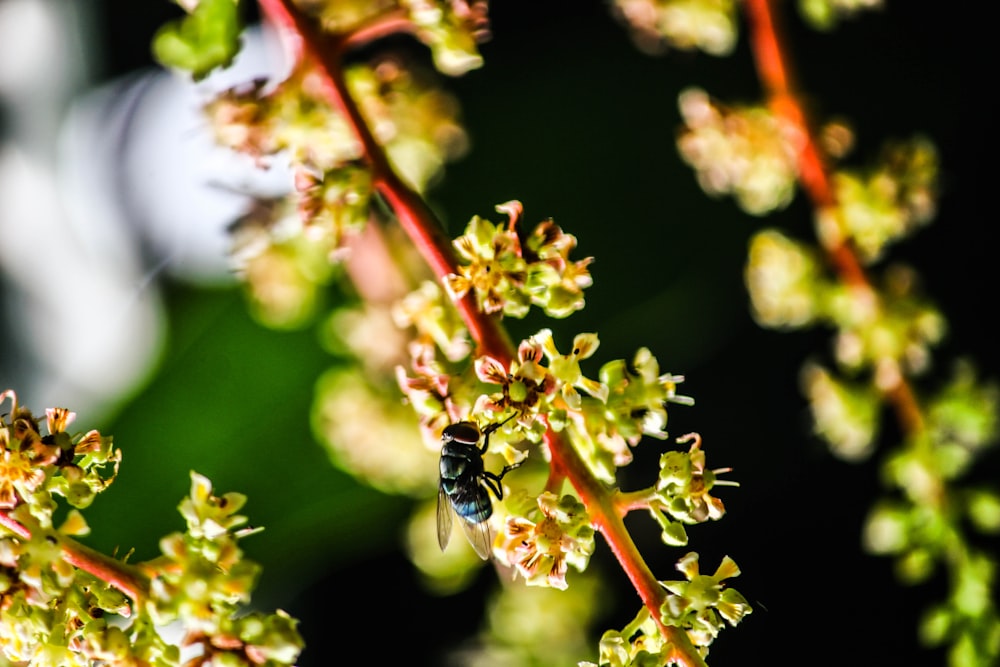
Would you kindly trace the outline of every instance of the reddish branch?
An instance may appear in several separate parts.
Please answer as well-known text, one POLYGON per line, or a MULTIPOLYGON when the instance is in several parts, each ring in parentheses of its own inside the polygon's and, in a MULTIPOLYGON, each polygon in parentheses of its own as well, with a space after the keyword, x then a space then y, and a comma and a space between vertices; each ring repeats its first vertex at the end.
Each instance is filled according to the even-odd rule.
MULTIPOLYGON (((324 80, 330 103, 349 121, 369 163, 377 191, 389 204, 399 221, 439 280, 457 271, 457 263, 449 239, 421 196, 402 182, 389 163, 384 151, 374 138, 346 86, 342 66, 342 57, 347 46, 358 41, 355 37, 330 35, 322 32, 288 0, 258 0, 264 16, 284 34, 295 57, 302 63, 315 64, 324 80)), ((608 490, 591 473, 576 451, 564 437, 549 430, 546 436, 554 473, 569 480, 588 509, 596 528, 602 533, 644 604, 673 648, 673 661, 690 666, 705 664, 683 630, 665 625, 660 619, 660 608, 665 600, 665 592, 641 557, 611 499, 608 490)), ((497 319, 480 312, 471 292, 455 304, 478 347, 478 353, 491 356, 508 366, 515 352, 508 335, 497 319)))
MULTIPOLYGON (((748 23, 750 43, 762 84, 768 96, 770 105, 774 112, 796 126, 805 140, 798 158, 799 180, 817 211, 834 208, 836 199, 831 183, 829 171, 802 106, 794 90, 785 55, 787 52, 777 28, 771 6, 772 0, 744 0, 743 5, 748 23)), ((910 386, 900 373, 897 381, 884 393, 894 407, 903 428, 912 433, 920 430, 923 425, 922 413, 910 386)), ((829 259, 845 284, 868 291, 872 288, 856 253, 848 243, 842 241, 827 249, 829 259)))
MULTIPOLYGON (((109 584, 127 596, 137 605, 148 592, 148 582, 127 564, 109 557, 91 548, 60 535, 58 537, 61 547, 63 560, 109 584)), ((0 511, 0 525, 21 540, 26 541, 31 540, 31 531, 5 511, 0 511)), ((123 616, 129 616, 128 610, 124 609, 123 616)))

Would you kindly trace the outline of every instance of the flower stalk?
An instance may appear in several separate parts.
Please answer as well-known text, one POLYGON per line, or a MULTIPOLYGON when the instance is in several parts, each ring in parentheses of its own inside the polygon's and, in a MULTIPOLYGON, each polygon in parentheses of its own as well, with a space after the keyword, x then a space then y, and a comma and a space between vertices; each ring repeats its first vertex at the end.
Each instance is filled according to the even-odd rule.
MULTIPOLYGON (((260 6, 266 18, 280 30, 300 64, 314 62, 324 82, 330 104, 342 113, 362 147, 364 158, 370 167, 375 188, 388 204, 419 252, 443 285, 446 276, 455 274, 458 266, 450 241, 444 234, 442 226, 427 206, 422 197, 403 182, 395 172, 348 91, 341 67, 345 44, 356 42, 349 36, 334 37, 318 31, 290 0, 260 0, 260 6)), ((672 646, 672 660, 689 667, 706 664, 682 629, 662 623, 660 610, 666 600, 666 593, 643 559, 624 524, 610 492, 592 473, 566 437, 550 428, 544 437, 551 456, 551 470, 548 488, 552 488, 554 479, 566 478, 576 491, 591 517, 594 528, 601 532, 664 637, 672 646)), ((515 351, 509 336, 496 317, 482 313, 477 306, 474 294, 470 291, 454 303, 478 348, 478 354, 491 356, 506 367, 514 357, 515 351)))
MULTIPOLYGON (((782 41, 771 7, 771 0, 744 0, 743 5, 748 22, 750 43, 759 76, 774 113, 796 127, 804 140, 798 156, 799 179, 817 212, 836 208, 836 197, 831 182, 830 173, 797 95, 787 62, 787 48, 782 41)), ((845 284, 862 291, 872 300, 878 299, 864 270, 857 254, 846 240, 842 239, 831 246, 823 244, 829 260, 845 284)), ((894 382, 884 389, 885 396, 893 406, 903 428, 910 433, 918 433, 925 427, 922 412, 910 385, 901 373, 896 373, 894 382)))

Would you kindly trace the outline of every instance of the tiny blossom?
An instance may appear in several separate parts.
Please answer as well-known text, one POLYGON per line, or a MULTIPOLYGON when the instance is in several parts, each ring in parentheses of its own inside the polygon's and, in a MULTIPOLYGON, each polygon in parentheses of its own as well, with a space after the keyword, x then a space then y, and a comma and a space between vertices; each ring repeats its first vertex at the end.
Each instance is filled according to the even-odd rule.
MULTIPOLYGON (((672 645, 665 640, 659 628, 646 607, 642 607, 632 622, 620 631, 612 630, 606 631, 602 636, 599 643, 599 663, 600 667, 661 667, 671 663, 672 645)), ((581 662, 579 667, 599 667, 592 663, 581 662)))
POLYGON ((709 519, 718 520, 725 514, 725 508, 723 502, 709 493, 717 483, 716 477, 718 472, 727 472, 729 469, 707 470, 705 452, 700 448, 701 440, 699 434, 689 434, 678 439, 678 443, 692 442, 688 452, 669 451, 662 455, 660 461, 660 471, 656 486, 656 495, 671 516, 688 523, 699 523, 709 519))
POLYGON ((182 501, 179 510, 188 523, 188 530, 193 536, 214 539, 245 523, 247 517, 235 514, 246 502, 246 496, 240 493, 230 492, 219 497, 212 494, 212 482, 204 476, 191 471, 191 494, 182 501))
POLYGON ((408 0, 405 4, 416 27, 418 37, 430 48, 435 64, 440 71, 451 76, 458 76, 482 65, 482 58, 478 51, 477 44, 489 38, 488 3, 484 0, 464 0, 442 4, 425 0, 408 0))
POLYGON ((29 497, 45 480, 46 476, 44 471, 39 468, 35 467, 35 462, 31 460, 22 452, 3 449, 0 453, 0 508, 9 509, 14 507, 22 502, 22 497, 29 497))
POLYGON ((304 233, 313 241, 323 240, 332 248, 342 248, 347 241, 363 229, 369 217, 369 202, 371 194, 370 171, 352 166, 334 169, 318 174, 312 169, 302 167, 295 171, 294 183, 297 196, 297 210, 304 226, 304 233))
POLYGON ((677 385, 684 381, 684 377, 667 373, 661 375, 658 361, 648 348, 639 348, 630 362, 619 360, 609 362, 602 367, 599 374, 602 383, 608 387, 607 411, 619 429, 632 445, 636 444, 642 434, 663 438, 667 420, 666 403, 674 403, 684 405, 693 405, 694 399, 677 393, 677 385))
POLYGON ((633 458, 631 448, 638 445, 644 434, 660 439, 666 438, 667 403, 690 405, 694 402, 692 398, 677 393, 677 385, 684 381, 684 377, 667 373, 660 375, 658 361, 647 348, 640 348, 630 362, 620 359, 605 363, 599 371, 600 385, 608 392, 603 410, 586 409, 569 415, 574 424, 574 438, 587 446, 581 447, 581 453, 596 476, 608 484, 615 484, 616 468, 630 464, 633 458))
POLYGON ((599 345, 597 334, 578 334, 574 339, 572 351, 567 355, 560 354, 554 343, 551 330, 546 328, 538 332, 534 337, 541 345, 542 349, 549 360, 549 369, 561 385, 561 393, 570 409, 580 410, 581 400, 576 388, 581 389, 602 402, 606 402, 608 395, 608 387, 600 382, 588 378, 583 375, 579 365, 580 360, 588 358, 594 354, 599 345))
POLYGON ((475 411, 484 410, 494 414, 508 413, 512 411, 518 414, 518 422, 524 426, 529 426, 535 421, 534 415, 544 412, 551 395, 556 391, 556 380, 549 370, 539 363, 543 355, 541 344, 533 337, 521 342, 518 348, 517 359, 512 359, 507 370, 498 360, 485 355, 475 360, 475 372, 484 383, 501 385, 501 391, 481 398, 476 405, 475 411))
POLYGON ((515 568, 525 579, 528 585, 547 586, 562 589, 567 587, 566 576, 568 564, 580 571, 584 570, 594 549, 594 532, 590 525, 586 509, 576 498, 566 495, 561 498, 550 492, 545 492, 536 499, 542 517, 537 523, 525 517, 508 516, 494 552, 499 560, 515 568))
POLYGON ((689 552, 677 562, 676 568, 686 577, 687 581, 666 581, 660 582, 669 592, 661 610, 661 618, 664 623, 686 629, 695 646, 705 647, 711 643, 723 626, 720 616, 733 626, 753 610, 745 598, 734 589, 728 587, 724 582, 739 575, 740 571, 735 562, 726 555, 713 575, 700 574, 697 552, 689 552))
POLYGON ((409 347, 412 368, 416 376, 410 377, 401 366, 396 368, 396 380, 407 401, 420 418, 420 428, 427 446, 437 451, 440 449, 440 437, 442 429, 448 425, 464 418, 463 411, 456 402, 454 394, 461 389, 459 380, 444 367, 436 357, 436 348, 431 344, 418 340, 411 343, 409 347))
POLYGON ((47 408, 46 412, 48 433, 53 434, 59 433, 65 431, 67 426, 74 421, 77 414, 64 408, 47 408))

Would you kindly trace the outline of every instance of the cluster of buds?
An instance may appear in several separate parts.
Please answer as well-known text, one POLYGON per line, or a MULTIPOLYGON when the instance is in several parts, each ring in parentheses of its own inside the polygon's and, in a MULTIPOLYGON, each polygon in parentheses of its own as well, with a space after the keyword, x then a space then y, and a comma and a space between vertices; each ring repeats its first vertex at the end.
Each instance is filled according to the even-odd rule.
POLYGON ((192 471, 191 494, 181 502, 179 509, 187 524, 187 531, 170 534, 161 540, 162 556, 142 565, 150 580, 150 592, 143 609, 157 626, 180 620, 187 633, 183 643, 188 647, 198 647, 201 655, 193 664, 293 665, 302 647, 302 641, 296 629, 296 621, 280 610, 272 615, 259 614, 237 615, 237 611, 248 602, 260 569, 256 563, 245 559, 237 541, 255 531, 239 527, 246 523, 246 517, 236 513, 246 501, 245 495, 230 492, 220 496, 213 495, 211 481, 192 471))
POLYGON ((880 163, 866 172, 840 170, 833 175, 836 206, 819 212, 817 223, 822 242, 831 247, 849 240, 863 261, 870 263, 882 257, 887 245, 906 236, 919 226, 928 223, 935 213, 939 170, 936 149, 930 142, 919 138, 909 142, 890 145, 885 148, 880 163))
POLYGON ((76 414, 64 408, 51 408, 46 411, 46 435, 41 435, 39 422, 30 411, 18 405, 16 395, 11 389, 0 393, 0 404, 9 399, 12 405, 11 411, 0 419, 0 510, 36 523, 46 529, 52 528, 52 514, 56 507, 53 495, 63 496, 72 507, 82 509, 90 505, 96 495, 105 489, 115 480, 122 454, 112 446, 111 439, 103 437, 95 429, 83 434, 71 434, 66 429, 75 420, 76 414))
POLYGON ((670 48, 685 50, 699 49, 711 55, 723 56, 732 52, 737 40, 737 10, 735 0, 615 0, 614 5, 617 14, 630 30, 633 41, 640 50, 653 54, 658 54, 670 48))
POLYGON ((159 667, 185 665, 292 665, 303 647, 293 619, 283 613, 238 615, 239 607, 247 603, 259 566, 244 559, 235 541, 252 531, 238 529, 246 519, 236 514, 246 499, 238 494, 212 495, 209 480, 193 473, 192 493, 180 506, 189 530, 162 539, 163 558, 134 566, 88 550, 71 539, 90 532, 78 508, 84 508, 115 479, 121 454, 97 431, 73 435, 66 430, 76 415, 59 407, 46 410, 46 435, 31 413, 17 404, 16 395, 10 390, 0 393, 0 402, 11 400, 12 409, 0 417, 0 487, 3 491, 0 522, 6 534, 0 538, 0 659, 46 667, 88 667, 94 664, 149 665, 159 667), (185 648, 166 642, 155 626, 180 620, 188 632, 185 648), (72 508, 58 527, 54 527, 55 496, 63 496, 72 508))
POLYGON ((457 273, 446 277, 445 284, 453 298, 457 299, 472 291, 481 311, 488 314, 499 313, 514 317, 524 317, 532 305, 540 306, 550 317, 565 317, 585 306, 582 290, 593 284, 588 268, 592 258, 575 261, 569 260, 569 255, 576 245, 576 237, 564 233, 551 219, 541 223, 528 235, 518 228, 522 210, 521 202, 511 201, 496 207, 498 211, 506 213, 510 219, 507 225, 495 224, 478 216, 473 217, 462 236, 453 242, 461 263, 457 273))
POLYGON ((805 139, 794 125, 762 106, 726 107, 711 99, 708 94, 699 89, 687 89, 679 96, 679 107, 686 127, 677 142, 680 154, 696 171, 698 182, 706 193, 713 196, 732 194, 743 211, 753 215, 762 215, 787 206, 793 198, 798 172, 797 157, 805 139))

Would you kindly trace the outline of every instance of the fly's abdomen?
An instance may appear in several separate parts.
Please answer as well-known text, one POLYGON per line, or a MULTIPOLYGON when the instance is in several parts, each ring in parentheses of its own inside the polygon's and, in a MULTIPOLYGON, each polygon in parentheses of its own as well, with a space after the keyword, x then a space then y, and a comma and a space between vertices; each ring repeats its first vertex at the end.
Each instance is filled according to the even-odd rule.
POLYGON ((486 491, 477 485, 478 492, 470 494, 459 493, 450 497, 455 511, 462 519, 470 523, 475 524, 485 521, 491 516, 493 511, 491 499, 486 491))

